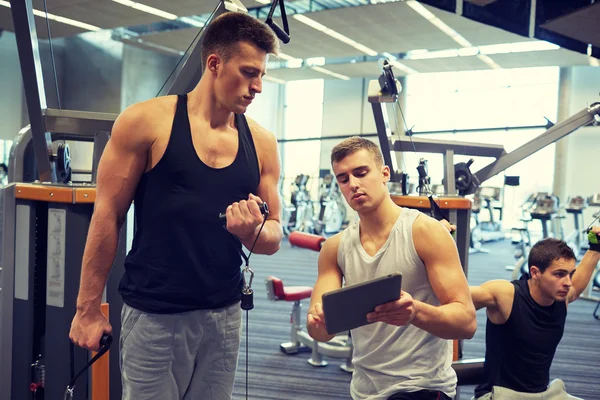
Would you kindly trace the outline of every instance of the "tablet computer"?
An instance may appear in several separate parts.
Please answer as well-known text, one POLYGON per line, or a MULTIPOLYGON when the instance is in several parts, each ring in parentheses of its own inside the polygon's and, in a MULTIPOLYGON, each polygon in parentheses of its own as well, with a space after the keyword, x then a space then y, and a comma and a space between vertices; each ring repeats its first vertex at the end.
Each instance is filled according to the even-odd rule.
POLYGON ((349 286, 324 294, 322 298, 326 329, 329 334, 335 334, 369 324, 367 320, 366 315, 374 310, 376 306, 400 299, 402 277, 401 273, 394 273, 358 284, 349 286))

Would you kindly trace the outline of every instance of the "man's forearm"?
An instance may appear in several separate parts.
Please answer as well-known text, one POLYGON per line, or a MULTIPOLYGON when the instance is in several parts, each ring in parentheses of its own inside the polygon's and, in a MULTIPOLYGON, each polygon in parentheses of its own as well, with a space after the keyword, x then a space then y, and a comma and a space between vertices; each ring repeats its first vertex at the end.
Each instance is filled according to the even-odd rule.
POLYGON ((255 233, 248 237, 241 240, 243 245, 250 250, 254 246, 253 252, 259 254, 264 254, 271 255, 275 253, 279 250, 283 234, 279 220, 267 220, 259 234, 260 225, 256 228, 255 233), (258 234, 258 240, 255 238, 258 234), (256 240, 256 244, 254 245, 254 240, 256 240))
POLYGON ((91 222, 86 243, 82 264, 82 268, 79 293, 77 301, 77 308, 80 310, 95 309, 100 307, 104 288, 115 257, 118 244, 119 228, 119 224, 115 218, 95 214, 91 222))
POLYGON ((415 300, 416 314, 412 324, 434 335, 444 339, 469 339, 473 337, 476 329, 476 318, 474 310, 460 303, 451 303, 437 307, 415 300))
POLYGON ((572 279, 573 283, 577 296, 578 296, 584 291, 588 284, 595 270, 597 265, 600 260, 600 252, 590 250, 586 252, 584 256, 576 269, 572 279))

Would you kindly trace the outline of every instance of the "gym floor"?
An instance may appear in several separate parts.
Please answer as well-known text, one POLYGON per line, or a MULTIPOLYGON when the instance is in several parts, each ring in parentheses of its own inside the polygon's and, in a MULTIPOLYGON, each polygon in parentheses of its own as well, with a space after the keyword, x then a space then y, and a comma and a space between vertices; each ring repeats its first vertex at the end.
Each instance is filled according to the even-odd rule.
MULTIPOLYGON (((292 303, 284 302, 272 302, 267 299, 264 281, 267 276, 272 275, 282 279, 286 286, 312 286, 316 279, 318 253, 305 249, 293 248, 284 240, 280 251, 273 256, 251 255, 250 264, 255 273, 253 284, 255 308, 249 312, 248 398, 269 400, 294 399, 311 400, 350 399, 349 386, 351 375, 338 368, 343 360, 327 358, 329 365, 321 368, 313 367, 306 362, 311 353, 305 353, 289 356, 279 351, 279 344, 290 340, 290 314, 292 303)), ((597 391, 600 375, 600 322, 592 317, 596 303, 585 300, 580 300, 570 305, 563 338, 557 350, 551 372, 551 378, 562 378, 569 393, 587 400, 600 400, 600 395, 597 391)), ((512 273, 504 267, 514 262, 511 240, 485 243, 484 247, 490 250, 489 254, 480 253, 469 255, 469 284, 476 285, 491 279, 510 279, 512 273)), ((483 358, 485 353, 485 311, 481 310, 477 312, 478 328, 474 339, 464 342, 464 358, 483 358)), ((246 361, 244 332, 234 393, 234 400, 246 399, 246 361)), ((473 386, 462 386, 460 400, 469 400, 473 394, 473 386)), ((304 300, 302 314, 304 319, 309 302, 304 300)), ((244 331, 246 320, 244 316, 244 331)))

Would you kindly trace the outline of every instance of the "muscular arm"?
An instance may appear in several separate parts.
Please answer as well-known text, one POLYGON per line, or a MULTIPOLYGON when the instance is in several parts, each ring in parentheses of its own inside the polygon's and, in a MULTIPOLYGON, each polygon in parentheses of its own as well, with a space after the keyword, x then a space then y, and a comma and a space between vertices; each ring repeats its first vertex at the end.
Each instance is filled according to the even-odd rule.
POLYGON ((514 287, 509 281, 503 280, 494 280, 483 283, 479 286, 470 286, 471 295, 476 311, 482 308, 486 308, 489 310, 499 310, 504 308, 506 301, 512 299, 514 292, 514 287))
MULTIPOLYGON (((283 234, 280 222, 281 218, 281 202, 278 189, 278 183, 280 175, 280 162, 277 142, 274 136, 255 122, 248 119, 249 126, 251 127, 261 165, 261 170, 260 183, 257 190, 257 195, 263 201, 267 203, 269 210, 269 216, 258 238, 253 251, 258 254, 273 254, 279 250, 283 234)), ((245 238, 241 238, 243 245, 250 250, 260 229, 260 225, 251 236, 245 238)))
POLYGON ((318 329, 311 322, 311 314, 316 314, 316 309, 321 307, 323 295, 334 290, 341 288, 342 284, 342 274, 337 264, 337 253, 341 234, 337 234, 326 241, 323 245, 320 252, 318 264, 318 276, 312 292, 308 318, 307 319, 307 330, 310 336, 319 341, 325 342, 330 340, 336 335, 328 335, 324 328, 324 320, 318 329))
POLYGON ((569 291, 568 298, 568 303, 570 303, 578 299, 578 298, 585 289, 593 275, 597 265, 600 260, 600 252, 592 251, 591 250, 586 252, 576 269, 572 278, 572 286, 569 291))
POLYGON ((439 300, 441 305, 437 307, 415 300, 416 313, 412 324, 436 336, 447 339, 468 339, 473 337, 477 326, 474 308, 466 278, 462 269, 455 244, 446 228, 436 221, 423 215, 415 221, 413 228, 413 241, 418 254, 425 264, 430 282, 433 290, 439 300))
POLYGON ((80 285, 76 308, 83 312, 90 310, 99 311, 103 291, 116 254, 119 231, 126 217, 140 177, 145 170, 150 144, 142 121, 143 117, 140 105, 134 105, 123 112, 116 120, 109 140, 99 162, 95 206, 89 229, 83 257, 80 285))

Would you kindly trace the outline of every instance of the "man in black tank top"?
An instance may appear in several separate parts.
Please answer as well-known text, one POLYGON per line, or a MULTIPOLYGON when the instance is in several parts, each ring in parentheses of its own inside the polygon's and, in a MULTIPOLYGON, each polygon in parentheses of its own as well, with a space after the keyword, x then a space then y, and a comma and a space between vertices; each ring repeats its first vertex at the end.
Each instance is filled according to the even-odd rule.
POLYGON ((115 256, 119 232, 131 203, 135 203, 136 230, 119 289, 125 303, 121 315, 120 356, 124 399, 200 399, 223 400, 231 397, 239 349, 241 317, 240 301, 243 278, 241 272, 243 246, 260 254, 273 254, 278 250, 282 238, 278 184, 280 169, 276 138, 272 134, 243 116, 256 94, 261 93, 268 55, 278 51, 278 39, 267 25, 243 13, 229 12, 218 17, 206 28, 202 52, 204 71, 202 78, 190 93, 156 98, 128 107, 117 119, 99 165, 95 209, 90 225, 83 263, 80 289, 70 335, 72 341, 83 348, 97 350, 101 336, 113 330, 100 311, 103 290, 115 256), (260 202, 267 202, 270 211, 266 222, 259 208, 260 202), (218 216, 224 211, 227 219, 225 226, 218 216))
MULTIPOLYGON (((491 399, 498 400, 520 398, 518 393, 539 394, 539 399, 548 400, 574 398, 566 393, 563 382, 557 379, 550 383, 550 369, 555 352, 563 334, 568 304, 576 300, 587 286, 600 259, 600 245, 592 243, 577 268, 575 253, 564 241, 548 238, 537 242, 531 249, 528 260, 529 272, 516 281, 494 280, 470 288, 476 309, 487 308, 486 349, 484 369, 484 382, 475 388, 475 398, 484 400, 491 399)), ((596 235, 600 235, 600 226, 591 229, 596 235)))

